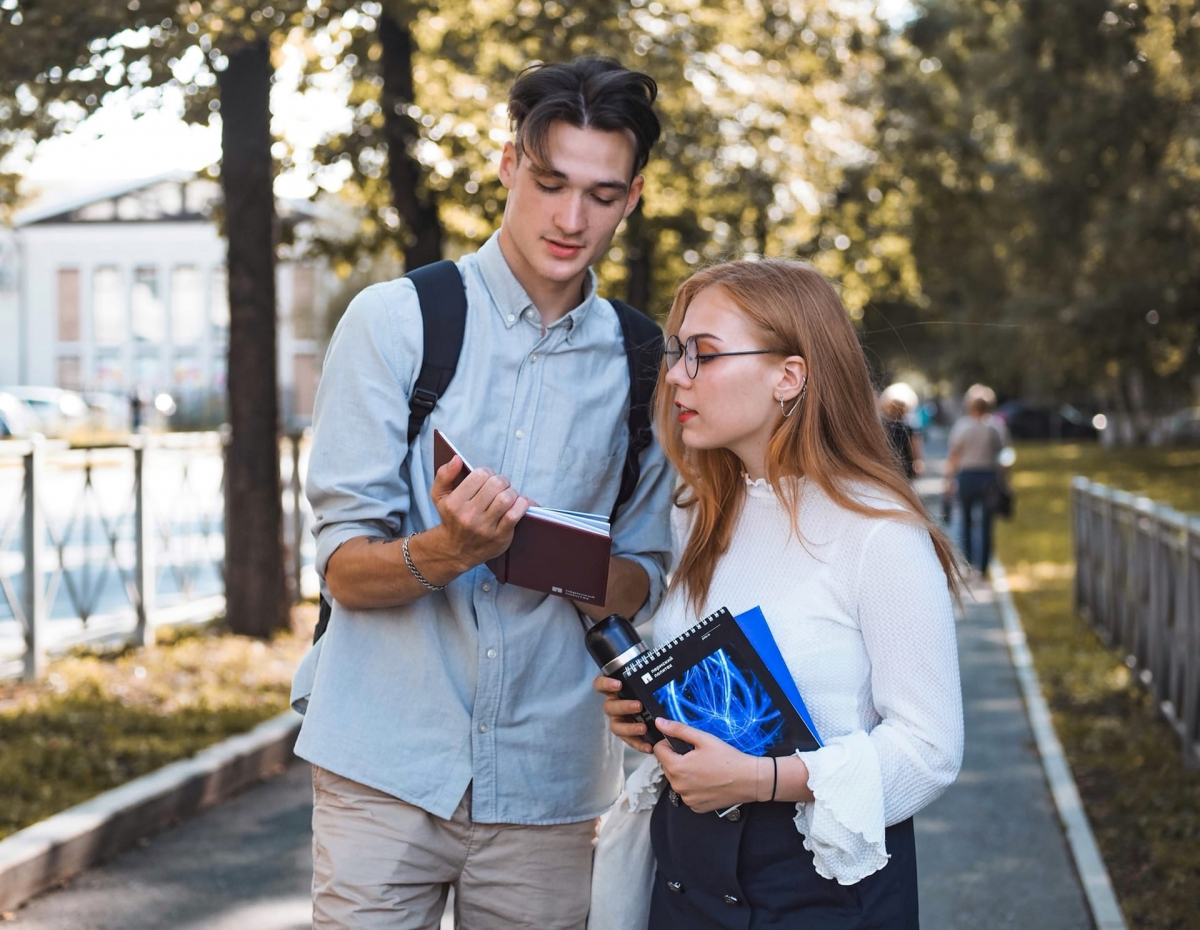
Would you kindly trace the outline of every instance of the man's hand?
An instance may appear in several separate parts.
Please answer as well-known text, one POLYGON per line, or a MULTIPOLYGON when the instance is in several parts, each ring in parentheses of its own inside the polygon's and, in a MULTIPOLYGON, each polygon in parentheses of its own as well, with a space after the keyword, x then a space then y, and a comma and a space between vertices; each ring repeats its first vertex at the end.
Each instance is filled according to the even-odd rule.
POLYGON ((641 703, 635 700, 625 700, 618 697, 617 692, 623 687, 620 680, 599 675, 594 681, 593 686, 596 691, 605 695, 604 712, 609 718, 609 725, 612 732, 633 749, 648 754, 653 751, 651 744, 643 738, 647 731, 646 726, 636 716, 642 709, 641 703))
POLYGON ((458 561, 460 574, 504 552, 511 544, 515 527, 530 506, 530 501, 516 492, 507 479, 488 468, 476 468, 455 487, 463 466, 462 459, 456 455, 436 472, 430 495, 441 518, 439 546, 450 557, 458 561))
POLYGON ((653 749, 671 786, 690 809, 698 813, 724 809, 740 803, 766 800, 771 796, 772 764, 770 759, 753 757, 739 751, 717 737, 681 723, 660 717, 654 723, 664 735, 677 738, 695 747, 690 753, 678 754, 666 739, 659 741, 653 749))

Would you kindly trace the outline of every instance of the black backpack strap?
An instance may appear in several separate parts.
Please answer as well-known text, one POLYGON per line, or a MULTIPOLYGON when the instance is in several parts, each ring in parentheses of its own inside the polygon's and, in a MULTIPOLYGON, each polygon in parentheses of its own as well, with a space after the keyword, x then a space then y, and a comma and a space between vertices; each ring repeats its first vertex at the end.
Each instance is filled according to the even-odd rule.
MULTIPOLYGON (((423 324, 423 351, 421 367, 411 396, 407 440, 410 446, 419 434, 425 421, 453 378, 464 341, 467 306, 465 285, 456 264, 449 260, 442 260, 413 270, 406 275, 416 287, 423 324)), ((318 623, 314 633, 314 644, 325 633, 331 614, 331 606, 322 594, 320 598, 318 623)))
POLYGON ((423 321, 423 352, 421 368, 410 401, 410 416, 408 430, 408 444, 412 443, 420 432, 423 424, 454 376, 464 339, 467 308, 465 286, 456 264, 448 259, 413 269, 406 275, 416 287, 423 321))
POLYGON ((615 522, 618 510, 632 498, 640 477, 640 455, 653 441, 651 425, 653 398, 659 375, 663 350, 663 336, 660 326, 652 319, 623 301, 610 300, 620 322, 630 377, 629 440, 619 491, 610 519, 615 522))

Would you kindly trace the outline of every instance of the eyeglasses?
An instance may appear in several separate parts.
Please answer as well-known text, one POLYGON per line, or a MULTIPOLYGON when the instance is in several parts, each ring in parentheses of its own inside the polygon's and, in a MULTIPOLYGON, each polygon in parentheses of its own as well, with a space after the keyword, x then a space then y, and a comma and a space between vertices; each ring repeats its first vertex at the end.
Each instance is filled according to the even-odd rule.
POLYGON ((685 359, 685 370, 691 379, 696 379, 701 362, 718 357, 785 353, 783 349, 769 349, 747 350, 706 353, 699 353, 696 337, 693 336, 682 342, 676 334, 665 338, 664 357, 668 370, 672 369, 681 358, 685 359))

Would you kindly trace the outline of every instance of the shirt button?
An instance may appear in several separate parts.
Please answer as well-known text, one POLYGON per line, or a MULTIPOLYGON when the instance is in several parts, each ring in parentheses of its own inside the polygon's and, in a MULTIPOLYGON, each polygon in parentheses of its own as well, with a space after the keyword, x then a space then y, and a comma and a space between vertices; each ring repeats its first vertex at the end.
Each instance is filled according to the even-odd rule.
POLYGON ((538 356, 536 354, 532 354, 530 358, 530 364, 534 363, 538 360, 538 356))
POLYGON ((677 881, 668 881, 667 884, 668 889, 677 894, 682 894, 684 890, 682 883, 677 881))
POLYGON ((517 429, 515 432, 515 436, 518 440, 524 438, 524 431, 521 429, 517 429))
POLYGON ((735 808, 725 816, 728 821, 736 823, 741 820, 741 812, 740 808, 735 808))
POLYGON ((478 725, 478 731, 481 733, 486 733, 488 730, 488 726, 485 722, 478 725))
POLYGON ((494 649, 488 649, 486 654, 489 659, 495 659, 499 653, 494 649))
POLYGON ((680 805, 680 795, 673 790, 669 790, 668 794, 668 798, 671 804, 677 807, 680 805))
POLYGON ((735 905, 735 906, 740 904, 740 899, 733 895, 727 894, 724 897, 724 903, 731 905, 735 905))
POLYGON ((481 586, 482 592, 486 593, 490 592, 491 586, 489 582, 484 582, 481 586))
POLYGON ((515 322, 516 318, 516 316, 515 315, 510 313, 507 317, 507 321, 510 323, 515 322))

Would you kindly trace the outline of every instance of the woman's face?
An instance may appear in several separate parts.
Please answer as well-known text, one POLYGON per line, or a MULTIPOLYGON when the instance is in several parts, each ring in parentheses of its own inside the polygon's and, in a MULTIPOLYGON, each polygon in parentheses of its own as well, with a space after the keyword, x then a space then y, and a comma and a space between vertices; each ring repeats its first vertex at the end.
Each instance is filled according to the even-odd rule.
MULTIPOLYGON (((801 383, 789 369, 782 354, 728 356, 700 361, 696 378, 688 376, 686 362, 680 361, 667 372, 666 383, 672 390, 677 417, 682 426, 682 442, 692 449, 726 448, 737 454, 753 477, 761 477, 768 441, 783 412, 776 397, 794 398, 799 392, 801 383)), ((721 288, 714 286, 702 290, 690 304, 678 335, 682 342, 695 336, 700 354, 776 348, 766 344, 764 335, 746 319, 721 288)))

